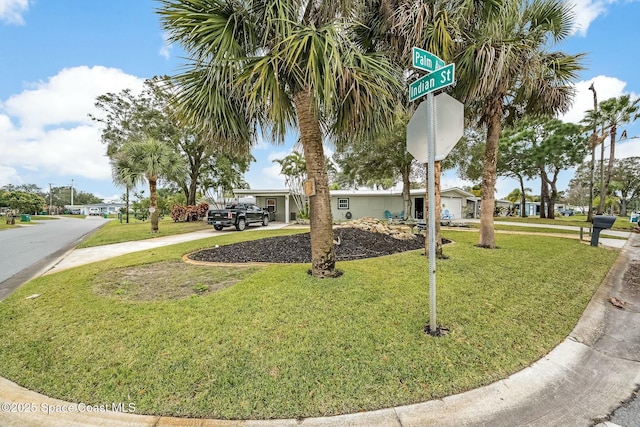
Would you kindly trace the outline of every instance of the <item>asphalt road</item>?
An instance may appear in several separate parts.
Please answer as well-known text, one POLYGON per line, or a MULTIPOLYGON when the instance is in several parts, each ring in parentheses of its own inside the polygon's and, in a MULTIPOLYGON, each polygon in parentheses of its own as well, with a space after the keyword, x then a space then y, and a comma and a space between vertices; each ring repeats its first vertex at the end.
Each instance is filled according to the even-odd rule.
POLYGON ((0 231, 0 300, 12 293, 15 289, 38 273, 57 258, 78 244, 84 236, 105 224, 107 220, 100 217, 88 217, 84 219, 60 217, 59 220, 32 221, 32 225, 26 225, 6 230, 0 231))

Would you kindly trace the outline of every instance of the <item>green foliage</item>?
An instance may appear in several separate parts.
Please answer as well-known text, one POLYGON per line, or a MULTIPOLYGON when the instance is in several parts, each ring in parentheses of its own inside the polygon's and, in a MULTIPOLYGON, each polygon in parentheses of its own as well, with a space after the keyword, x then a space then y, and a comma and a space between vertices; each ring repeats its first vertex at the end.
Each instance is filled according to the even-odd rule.
POLYGON ((11 208, 19 213, 32 214, 37 214, 38 212, 42 212, 46 203, 43 197, 37 194, 23 191, 0 191, 0 205, 11 208))
MULTIPOLYGON (((557 181, 561 171, 579 165, 587 154, 588 150, 587 140, 580 125, 565 123, 557 119, 546 117, 537 118, 525 117, 504 131, 501 139, 498 164, 498 173, 506 176, 510 176, 519 180, 521 187, 524 187, 524 180, 539 177, 542 183, 542 191, 543 201, 548 204, 548 215, 553 218, 553 207, 558 196, 557 181)), ((521 199, 524 204, 524 192, 521 190, 521 199)))
MULTIPOLYGON (((240 181, 242 173, 246 171, 252 158, 249 154, 227 153, 207 136, 180 122, 180 117, 174 109, 174 89, 167 77, 155 77, 145 81, 141 94, 134 94, 129 88, 117 93, 108 93, 98 97, 96 106, 104 113, 100 116, 90 116, 93 120, 104 124, 101 136, 103 141, 107 146, 107 155, 115 162, 118 151, 129 141, 150 137, 167 144, 181 157, 187 170, 165 178, 173 183, 183 192, 189 204, 195 204, 198 188, 203 192, 211 187, 228 186, 227 182, 231 180, 240 181)), ((117 185, 127 186, 127 182, 119 182, 115 176, 117 185)))

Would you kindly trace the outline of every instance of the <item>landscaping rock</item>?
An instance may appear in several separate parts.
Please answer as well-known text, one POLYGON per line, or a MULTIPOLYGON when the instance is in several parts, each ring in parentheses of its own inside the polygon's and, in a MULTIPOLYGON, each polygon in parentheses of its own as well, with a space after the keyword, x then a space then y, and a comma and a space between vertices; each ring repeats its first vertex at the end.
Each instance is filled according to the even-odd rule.
POLYGON ((337 229, 346 228, 353 228, 366 231, 388 235, 399 240, 408 240, 415 239, 416 235, 406 231, 406 227, 389 225, 388 223, 380 221, 379 219, 372 217, 364 217, 362 218, 342 223, 336 227, 337 229))

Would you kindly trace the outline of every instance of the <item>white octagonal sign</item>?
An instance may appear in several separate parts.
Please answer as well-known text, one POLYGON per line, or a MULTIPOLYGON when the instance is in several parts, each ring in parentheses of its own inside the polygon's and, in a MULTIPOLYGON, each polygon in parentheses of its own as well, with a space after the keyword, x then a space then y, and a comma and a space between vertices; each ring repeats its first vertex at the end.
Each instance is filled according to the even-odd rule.
MULTIPOLYGON (((463 135, 464 127, 464 105, 444 92, 434 97, 435 115, 435 161, 442 161, 450 152, 463 135)), ((407 126, 407 151, 418 161, 422 163, 427 163, 428 158, 427 145, 428 116, 427 106, 427 102, 423 101, 418 107, 407 126)))

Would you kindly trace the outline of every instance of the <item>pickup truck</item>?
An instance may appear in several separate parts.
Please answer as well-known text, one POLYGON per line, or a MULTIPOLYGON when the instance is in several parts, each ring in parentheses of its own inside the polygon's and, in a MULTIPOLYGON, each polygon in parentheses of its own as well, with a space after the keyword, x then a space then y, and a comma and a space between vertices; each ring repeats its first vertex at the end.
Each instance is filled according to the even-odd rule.
POLYGON ((223 210, 208 210, 207 223, 214 226, 214 230, 222 230, 224 227, 235 226, 236 230, 241 231, 245 229, 247 225, 254 223, 259 223, 263 226, 267 226, 269 222, 269 211, 254 204, 246 203, 228 204, 223 210))

